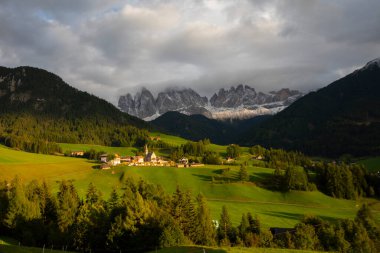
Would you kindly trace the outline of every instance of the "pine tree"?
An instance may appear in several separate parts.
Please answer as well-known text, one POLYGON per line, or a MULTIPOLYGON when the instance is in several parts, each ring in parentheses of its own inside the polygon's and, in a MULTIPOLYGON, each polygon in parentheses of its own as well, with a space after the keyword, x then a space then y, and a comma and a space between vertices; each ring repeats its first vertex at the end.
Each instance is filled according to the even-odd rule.
POLYGON ((73 182, 62 180, 59 187, 59 191, 57 195, 58 203, 58 209, 57 213, 58 217, 58 226, 61 232, 67 232, 70 226, 74 223, 79 206, 79 198, 75 188, 72 183, 73 182))
POLYGON ((230 217, 226 206, 224 205, 223 204, 222 211, 219 223, 219 227, 218 232, 220 240, 229 241, 229 236, 231 231, 232 225, 230 217))
POLYGON ((200 193, 197 197, 197 218, 195 234, 195 242, 198 244, 211 246, 215 244, 215 229, 213 225, 209 209, 207 205, 206 198, 201 194, 200 193))
POLYGON ((91 205, 95 204, 101 201, 101 199, 102 195, 100 191, 97 190, 95 186, 94 186, 92 182, 89 185, 86 196, 86 203, 90 204, 91 205))
POLYGON ((244 165, 242 165, 240 166, 239 175, 239 180, 243 182, 248 181, 249 181, 249 175, 247 169, 244 165))

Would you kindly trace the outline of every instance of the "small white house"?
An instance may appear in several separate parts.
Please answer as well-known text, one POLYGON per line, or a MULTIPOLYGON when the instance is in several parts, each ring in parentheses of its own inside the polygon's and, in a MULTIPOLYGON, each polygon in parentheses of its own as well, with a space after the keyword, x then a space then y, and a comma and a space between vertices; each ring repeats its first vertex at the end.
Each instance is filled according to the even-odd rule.
POLYGON ((100 156, 100 161, 104 163, 107 163, 108 159, 108 155, 106 154, 104 154, 100 156))

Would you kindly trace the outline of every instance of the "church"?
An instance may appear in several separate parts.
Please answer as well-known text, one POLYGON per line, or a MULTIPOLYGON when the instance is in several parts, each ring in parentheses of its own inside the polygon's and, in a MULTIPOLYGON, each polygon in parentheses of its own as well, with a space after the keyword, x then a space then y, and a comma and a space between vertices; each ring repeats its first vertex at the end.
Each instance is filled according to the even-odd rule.
POLYGON ((155 162, 157 160, 157 156, 156 155, 154 152, 149 152, 147 145, 146 144, 144 148, 145 154, 144 161, 147 162, 155 162))

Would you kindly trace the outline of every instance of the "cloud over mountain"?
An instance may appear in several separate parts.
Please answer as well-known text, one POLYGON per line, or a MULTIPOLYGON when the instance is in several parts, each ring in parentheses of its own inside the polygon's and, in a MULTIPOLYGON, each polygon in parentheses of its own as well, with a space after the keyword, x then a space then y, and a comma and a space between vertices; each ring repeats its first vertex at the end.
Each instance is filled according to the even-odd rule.
POLYGON ((0 2, 0 65, 9 66, 30 65, 47 69, 56 73, 75 86, 116 103, 119 94, 133 92, 142 84, 155 92, 169 86, 187 86, 207 95, 213 90, 243 83, 268 91, 287 87, 306 91, 320 87, 350 72, 358 66, 378 56, 380 49, 380 1, 370 0, 362 2, 351 0, 328 1, 324 0, 268 1, 125 1, 113 0, 109 1, 91 0, 82 1, 4 0, 0 2))

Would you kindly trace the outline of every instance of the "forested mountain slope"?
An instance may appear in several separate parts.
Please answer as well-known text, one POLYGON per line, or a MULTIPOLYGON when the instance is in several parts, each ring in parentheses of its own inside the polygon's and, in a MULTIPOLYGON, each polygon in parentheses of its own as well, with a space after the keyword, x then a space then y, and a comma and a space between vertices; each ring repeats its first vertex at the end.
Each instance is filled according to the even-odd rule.
POLYGON ((147 132, 141 129, 149 127, 145 122, 120 111, 111 104, 100 98, 78 90, 70 86, 59 77, 44 70, 30 67, 6 68, 0 66, 0 140, 9 146, 16 147, 29 151, 46 153, 56 149, 51 144, 51 142, 91 143, 109 145, 135 145, 143 142, 147 137, 147 132))
POLYGON ((262 124, 254 127, 240 137, 240 143, 248 145, 256 144, 300 150, 309 154, 329 156, 333 157, 348 153, 356 156, 375 155, 380 155, 380 58, 370 62, 364 67, 332 83, 326 87, 303 97, 281 112, 262 124))

